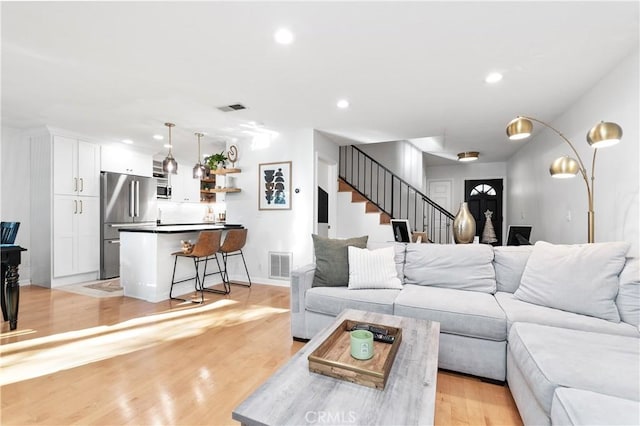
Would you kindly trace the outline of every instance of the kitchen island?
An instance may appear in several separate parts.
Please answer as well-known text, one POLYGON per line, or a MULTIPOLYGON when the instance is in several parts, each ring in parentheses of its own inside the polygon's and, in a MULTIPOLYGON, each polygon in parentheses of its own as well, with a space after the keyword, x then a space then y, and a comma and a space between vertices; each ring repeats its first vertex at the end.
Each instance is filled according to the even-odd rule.
MULTIPOLYGON (((120 280, 125 296, 141 299, 154 303, 169 299, 174 262, 174 258, 171 254, 181 250, 181 241, 189 240, 194 244, 197 240, 200 232, 208 230, 225 230, 243 228, 243 225, 202 223, 185 225, 160 225, 120 228, 120 280)), ((176 282, 196 275, 192 259, 178 259, 175 275, 176 282)), ((194 291, 194 281, 188 281, 174 285, 174 295, 186 294, 194 291)), ((223 282, 218 274, 207 278, 207 287, 223 282)), ((211 267, 208 271, 214 272, 217 267, 214 261, 211 267)))

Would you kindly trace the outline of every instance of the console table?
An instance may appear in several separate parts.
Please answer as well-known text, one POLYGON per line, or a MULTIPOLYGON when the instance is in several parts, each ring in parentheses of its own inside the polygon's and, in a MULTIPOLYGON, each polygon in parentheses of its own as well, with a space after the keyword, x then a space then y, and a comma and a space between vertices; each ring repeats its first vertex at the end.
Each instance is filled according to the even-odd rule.
POLYGON ((2 287, 0 293, 0 302, 4 321, 9 321, 10 325, 10 330, 15 330, 17 326, 18 311, 19 303, 19 280, 18 267, 21 261, 21 252, 27 250, 17 245, 0 244, 1 264, 1 269, 2 287))

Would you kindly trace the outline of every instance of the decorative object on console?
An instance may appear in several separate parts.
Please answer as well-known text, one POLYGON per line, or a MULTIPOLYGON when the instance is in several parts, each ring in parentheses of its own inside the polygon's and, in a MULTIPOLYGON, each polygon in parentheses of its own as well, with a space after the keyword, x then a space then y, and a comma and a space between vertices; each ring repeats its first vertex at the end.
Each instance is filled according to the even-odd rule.
POLYGON ((178 163, 175 159, 172 154, 172 144, 171 129, 176 125, 168 122, 163 124, 169 128, 169 152, 166 158, 163 160, 162 165, 163 171, 167 173, 177 174, 178 163))
POLYGON ((259 203, 259 210, 287 210, 291 209, 291 175, 292 161, 287 162, 269 163, 263 163, 259 164, 259 187, 258 191, 259 203))
POLYGON ((235 145, 231 145, 229 150, 227 153, 228 160, 231 162, 231 168, 235 168, 235 163, 237 162, 238 156, 238 151, 236 146, 235 145))
POLYGON ((197 136, 198 144, 198 153, 197 162, 193 169, 193 179, 200 179, 207 175, 210 171, 208 166, 202 164, 201 159, 201 138, 205 134, 196 131, 195 135, 197 136))
POLYGON ((586 186, 588 201, 588 243, 595 242, 594 187, 595 181, 594 172, 597 149, 614 145, 618 143, 622 137, 623 132, 618 124, 610 122, 601 122, 592 127, 586 137, 588 143, 594 150, 592 160, 591 175, 588 179, 587 170, 580 156, 572 143, 559 131, 547 123, 532 117, 518 116, 507 125, 506 132, 510 140, 520 140, 530 136, 533 128, 533 121, 539 123, 553 131, 568 144, 576 156, 577 160, 567 156, 556 159, 551 165, 549 171, 554 178, 567 178, 574 177, 580 171, 586 186))
POLYGON ((492 218, 493 212, 488 210, 484 213, 486 220, 485 225, 483 230, 481 242, 491 244, 497 242, 494 226, 493 228, 492 218))
POLYGON ((458 161, 463 162, 469 162, 478 160, 479 156, 479 152, 475 151, 470 151, 468 152, 462 152, 457 154, 458 160, 458 161))
POLYGON ((474 239, 476 231, 476 222, 468 207, 468 202, 462 202, 453 222, 453 228, 454 240, 456 244, 465 244, 472 243, 474 239))

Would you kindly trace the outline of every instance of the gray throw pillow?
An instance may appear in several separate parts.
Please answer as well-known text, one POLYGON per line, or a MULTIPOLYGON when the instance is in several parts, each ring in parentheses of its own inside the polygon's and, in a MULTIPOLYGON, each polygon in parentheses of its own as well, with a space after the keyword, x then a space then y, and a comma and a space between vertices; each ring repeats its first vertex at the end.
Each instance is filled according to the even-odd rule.
POLYGON ((345 239, 332 239, 323 237, 313 234, 312 236, 315 250, 316 266, 312 287, 328 287, 347 286, 349 281, 348 250, 349 246, 360 248, 366 248, 368 236, 345 239))

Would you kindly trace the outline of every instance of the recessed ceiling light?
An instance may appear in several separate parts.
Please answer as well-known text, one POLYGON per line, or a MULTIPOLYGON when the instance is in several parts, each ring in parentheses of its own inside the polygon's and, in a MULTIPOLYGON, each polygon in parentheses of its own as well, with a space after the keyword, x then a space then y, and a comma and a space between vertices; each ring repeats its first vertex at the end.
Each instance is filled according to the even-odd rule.
POLYGON ((294 39, 294 37, 293 33, 289 30, 285 28, 279 28, 274 34, 274 39, 277 43, 285 45, 288 45, 292 43, 294 39))
POLYGON ((153 134, 153 139, 158 140, 162 140, 164 139, 163 135, 155 134, 154 136, 153 134))
POLYGON ((133 144, 133 141, 129 139, 123 139, 121 142, 125 144, 133 144))
POLYGON ((170 144, 164 144, 164 147, 167 148, 172 148, 172 145, 170 144))
POLYGON ((337 107, 341 109, 345 109, 349 107, 349 101, 345 99, 342 99, 338 101, 336 105, 337 105, 337 107))
POLYGON ((485 77, 485 82, 491 84, 497 83, 498 82, 502 80, 503 76, 501 73, 496 72, 492 72, 485 77))

